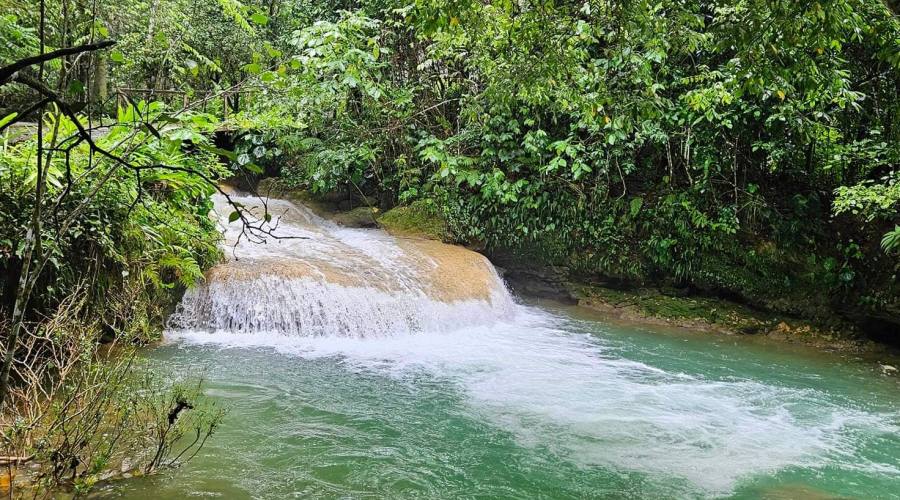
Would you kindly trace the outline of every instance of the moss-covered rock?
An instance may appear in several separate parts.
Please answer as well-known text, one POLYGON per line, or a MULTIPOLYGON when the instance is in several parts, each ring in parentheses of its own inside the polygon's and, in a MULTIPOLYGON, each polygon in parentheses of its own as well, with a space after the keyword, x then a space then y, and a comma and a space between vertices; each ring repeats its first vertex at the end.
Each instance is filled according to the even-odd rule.
POLYGON ((262 179, 258 183, 256 189, 261 196, 280 197, 286 190, 277 178, 271 177, 262 179))
POLYGON ((382 228, 395 235, 408 236, 413 236, 444 241, 448 241, 450 237, 449 230, 445 221, 434 207, 425 200, 419 200, 409 205, 396 207, 386 212, 377 219, 378 223, 382 228))
POLYGON ((704 297, 667 295, 654 290, 623 291, 593 286, 577 285, 575 290, 581 305, 597 308, 619 310, 620 315, 631 317, 652 318, 668 323, 696 328, 734 333, 751 334, 764 332, 774 327, 779 322, 776 317, 732 302, 704 297))

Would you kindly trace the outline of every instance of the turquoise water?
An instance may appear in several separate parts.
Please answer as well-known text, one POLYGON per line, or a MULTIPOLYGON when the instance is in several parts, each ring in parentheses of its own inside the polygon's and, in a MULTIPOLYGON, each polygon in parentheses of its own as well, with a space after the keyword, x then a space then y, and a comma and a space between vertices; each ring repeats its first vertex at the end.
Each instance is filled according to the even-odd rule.
POLYGON ((151 477, 115 482, 100 493, 113 498, 592 498, 900 498, 900 381, 880 374, 873 363, 735 337, 644 329, 608 323, 569 308, 520 305, 513 318, 465 328, 361 338, 334 336, 302 337, 268 334, 184 332, 170 335, 168 343, 146 353, 150 365, 159 370, 204 375, 207 394, 231 408, 225 423, 196 458, 182 468, 151 477))

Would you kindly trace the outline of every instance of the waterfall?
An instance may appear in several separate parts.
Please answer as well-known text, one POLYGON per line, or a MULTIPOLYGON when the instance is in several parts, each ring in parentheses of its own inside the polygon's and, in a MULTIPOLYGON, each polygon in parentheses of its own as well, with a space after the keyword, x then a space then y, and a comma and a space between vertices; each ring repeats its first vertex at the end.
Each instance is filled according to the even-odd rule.
POLYGON ((428 240, 393 237, 380 230, 344 228, 317 216, 305 207, 282 200, 268 200, 265 208, 261 199, 250 197, 231 197, 262 220, 266 209, 272 216, 271 222, 263 224, 274 234, 263 242, 251 241, 243 235, 241 221, 228 222, 231 207, 222 196, 215 197, 215 214, 225 236, 222 244, 227 260, 209 271, 203 283, 187 292, 168 323, 171 329, 219 331, 244 334, 257 332, 276 333, 292 336, 337 336, 365 337, 422 331, 438 331, 487 324, 510 317, 515 311, 513 300, 490 262, 481 255, 463 248, 428 240))
MULTIPOLYGON (((213 392, 236 406, 225 446, 197 460, 209 460, 204 473, 224 481, 245 481, 257 496, 280 498, 301 492, 307 496, 358 496, 361 491, 381 497, 405 496, 393 485, 422 485, 421 496, 582 497, 620 494, 654 498, 701 498, 726 496, 774 484, 794 496, 791 481, 820 486, 839 474, 866 492, 898 491, 896 385, 848 365, 839 373, 810 359, 739 344, 733 339, 621 327, 513 302, 491 264, 478 253, 432 241, 392 237, 380 231, 343 228, 317 217, 306 208, 281 201, 269 201, 273 231, 282 238, 254 244, 240 238, 241 225, 228 222, 229 207, 219 198, 216 211, 223 229, 226 261, 208 272, 204 283, 188 292, 171 320, 169 338, 183 345, 215 347, 164 351, 184 370, 209 367, 213 392), (353 469, 358 475, 329 472, 353 469)), ((262 207, 252 198, 236 198, 263 218, 262 207)))

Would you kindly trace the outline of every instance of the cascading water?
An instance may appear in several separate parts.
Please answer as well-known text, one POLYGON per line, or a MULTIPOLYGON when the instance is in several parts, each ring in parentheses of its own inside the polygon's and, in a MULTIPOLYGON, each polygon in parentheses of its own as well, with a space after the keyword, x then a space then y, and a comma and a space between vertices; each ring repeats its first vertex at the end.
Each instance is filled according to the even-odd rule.
MULTIPOLYGON (((900 489, 900 401, 896 382, 872 376, 866 367, 832 359, 822 362, 717 337, 649 333, 575 318, 569 312, 516 304, 487 260, 473 252, 435 242, 394 238, 379 231, 340 228, 289 202, 270 200, 277 235, 304 239, 270 239, 264 244, 238 242, 239 223, 227 224, 228 208, 217 200, 230 260, 212 270, 203 285, 187 293, 166 334, 173 342, 151 355, 180 373, 205 365, 210 394, 230 402, 232 414, 201 456, 172 478, 135 486, 122 496, 148 498, 219 495, 227 498, 346 497, 488 498, 709 497, 829 498, 829 494, 892 499, 900 489)), ((248 207, 255 206, 252 198, 238 198, 248 207)))
MULTIPOLYGON (((228 222, 229 206, 222 197, 216 197, 216 209, 225 234, 224 246, 231 258, 208 273, 205 284, 188 291, 169 323, 175 329, 222 331, 236 333, 278 333, 294 336, 341 336, 360 337, 442 330, 492 322, 509 317, 514 311, 513 302, 493 267, 483 256, 459 247, 418 239, 397 239, 378 231, 343 228, 317 216, 307 209, 282 200, 269 200, 267 205, 274 218, 267 228, 274 234, 261 243, 242 237, 240 221, 228 222)), ((232 199, 261 214, 264 208, 258 198, 238 197, 232 199)))

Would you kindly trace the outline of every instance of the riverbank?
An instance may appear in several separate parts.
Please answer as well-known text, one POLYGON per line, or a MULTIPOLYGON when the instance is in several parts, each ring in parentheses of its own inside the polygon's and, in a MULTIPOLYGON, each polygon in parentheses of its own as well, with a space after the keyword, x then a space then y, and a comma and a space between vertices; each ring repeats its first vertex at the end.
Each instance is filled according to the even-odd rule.
POLYGON ((505 254, 498 259, 509 267, 501 267, 505 280, 518 295, 555 301, 594 311, 609 319, 632 324, 669 327, 710 334, 761 337, 784 343, 803 345, 827 351, 858 355, 878 363, 886 375, 897 375, 897 368, 900 364, 900 351, 891 346, 868 339, 854 324, 836 317, 829 318, 828 322, 816 322, 773 312, 753 308, 724 298, 691 294, 681 290, 661 290, 656 288, 621 285, 619 289, 603 284, 573 281, 561 269, 515 266, 509 263, 505 254))
POLYGON ((809 345, 828 350, 837 350, 857 353, 889 350, 884 345, 862 338, 851 324, 841 323, 836 326, 827 326, 755 309, 719 298, 667 295, 652 289, 641 289, 626 291, 592 285, 572 283, 571 287, 579 306, 599 311, 616 318, 656 325, 674 326, 703 332, 732 335, 750 335, 763 336, 788 342, 809 345))
POLYGON ((665 290, 619 282, 616 288, 607 284, 574 280, 562 269, 522 264, 511 261, 508 253, 489 256, 496 262, 500 262, 503 276, 513 291, 522 296, 550 300, 594 311, 611 320, 640 325, 671 327, 706 334, 761 337, 782 343, 802 345, 826 351, 856 355, 876 363, 885 375, 897 375, 900 364, 900 351, 892 346, 870 339, 854 324, 835 316, 819 322, 751 307, 725 298, 698 294, 678 289, 665 290))

